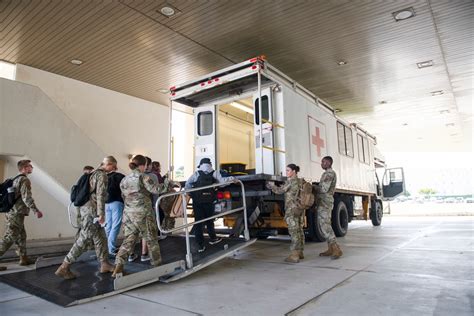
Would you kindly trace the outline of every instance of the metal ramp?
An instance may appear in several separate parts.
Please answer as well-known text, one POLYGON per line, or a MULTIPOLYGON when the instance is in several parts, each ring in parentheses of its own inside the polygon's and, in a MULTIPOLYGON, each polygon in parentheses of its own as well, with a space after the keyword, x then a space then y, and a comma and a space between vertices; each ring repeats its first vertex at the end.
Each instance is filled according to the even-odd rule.
MULTIPOLYGON (((0 275, 0 281, 7 284, 61 306, 67 307, 92 301, 114 295, 155 282, 172 282, 188 276, 214 263, 255 242, 249 239, 247 224, 245 225, 244 238, 224 238, 220 243, 213 245, 208 244, 204 253, 198 253, 194 246, 193 238, 189 233, 189 228, 195 223, 188 223, 186 211, 184 214, 184 224, 172 230, 163 232, 172 232, 184 229, 185 235, 173 235, 159 241, 163 264, 155 268, 148 263, 134 262, 126 264, 124 270, 125 275, 113 279, 110 273, 102 274, 98 273, 99 265, 93 251, 89 251, 83 254, 76 263, 72 264, 71 269, 78 277, 72 280, 67 280, 57 277, 54 273, 65 257, 41 257, 37 260, 35 269, 21 272, 0 275)), ((218 214, 205 219, 203 221, 233 213, 243 211, 246 219, 246 209, 244 201, 244 206, 239 208, 218 214)), ((165 194, 158 199, 157 204, 165 197, 180 194, 187 194, 187 191, 180 191, 175 193, 165 194)), ((159 229, 163 231, 159 224, 159 213, 157 219, 159 229)), ((222 184, 216 184, 208 187, 222 186, 222 184)), ((190 191, 209 188, 205 187, 190 191)), ((245 194, 243 190, 243 197, 245 202, 245 194)), ((135 250, 139 252, 139 247, 135 250)), ((70 219, 70 210, 68 209, 70 219)))

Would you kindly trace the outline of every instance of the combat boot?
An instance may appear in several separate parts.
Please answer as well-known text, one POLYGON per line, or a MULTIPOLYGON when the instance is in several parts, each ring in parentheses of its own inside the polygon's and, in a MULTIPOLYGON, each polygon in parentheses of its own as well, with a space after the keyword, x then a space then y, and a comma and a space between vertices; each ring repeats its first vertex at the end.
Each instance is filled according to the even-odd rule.
POLYGON ((76 276, 74 273, 73 274, 69 268, 70 264, 66 262, 63 262, 60 267, 56 270, 55 275, 56 275, 63 278, 67 280, 76 278, 76 276))
POLYGON ((304 259, 304 257, 303 250, 298 250, 299 259, 304 259))
POLYGON ((336 242, 332 244, 333 246, 333 251, 331 257, 333 259, 337 259, 343 255, 343 253, 338 244, 336 242))
POLYGON ((7 268, 6 266, 0 266, 0 271, 4 271, 8 269, 7 268))
POLYGON ((328 249, 325 251, 319 254, 319 256, 331 256, 333 251, 332 243, 328 243, 328 249))
POLYGON ((119 274, 121 277, 124 273, 123 272, 123 264, 117 263, 114 270, 113 269, 112 277, 116 278, 119 274))
POLYGON ((20 257, 19 264, 21 266, 25 266, 35 263, 35 261, 31 260, 25 255, 21 255, 20 257))
POLYGON ((285 262, 294 263, 298 263, 300 258, 299 252, 297 250, 293 250, 290 255, 284 260, 285 262))
POLYGON ((105 273, 109 273, 114 272, 115 266, 111 264, 106 260, 105 260, 101 262, 100 271, 98 271, 102 274, 105 273))

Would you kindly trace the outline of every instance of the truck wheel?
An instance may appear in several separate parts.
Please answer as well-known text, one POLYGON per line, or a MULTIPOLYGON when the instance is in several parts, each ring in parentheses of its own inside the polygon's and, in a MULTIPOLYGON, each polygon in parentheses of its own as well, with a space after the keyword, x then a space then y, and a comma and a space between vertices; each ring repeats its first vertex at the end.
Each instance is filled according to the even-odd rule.
POLYGON ((382 221, 383 213, 383 209, 381 201, 377 200, 373 203, 372 207, 373 206, 371 211, 370 214, 370 218, 374 226, 380 226, 382 221))
POLYGON ((312 208, 308 210, 307 209, 306 214, 308 226, 307 234, 308 238, 309 241, 320 242, 322 242, 326 240, 323 235, 320 227, 319 222, 317 215, 316 208, 312 208))
POLYGON ((332 227, 336 236, 338 237, 342 237, 346 235, 348 227, 348 211, 346 205, 343 201, 339 201, 336 205, 332 212, 332 227))

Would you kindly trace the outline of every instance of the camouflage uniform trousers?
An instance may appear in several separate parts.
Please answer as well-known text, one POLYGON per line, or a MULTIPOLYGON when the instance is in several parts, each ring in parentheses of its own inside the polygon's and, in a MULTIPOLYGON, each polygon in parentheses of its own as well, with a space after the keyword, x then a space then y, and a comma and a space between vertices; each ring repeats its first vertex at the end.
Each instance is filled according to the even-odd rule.
POLYGON ((14 243, 17 248, 16 252, 18 256, 22 256, 26 255, 26 232, 24 226, 24 219, 25 215, 10 211, 10 212, 5 214, 6 216, 6 228, 0 248, 0 255, 1 257, 14 243))
POLYGON ((332 208, 328 207, 325 205, 320 204, 317 209, 318 223, 319 221, 320 228, 324 238, 326 239, 328 243, 331 243, 336 242, 336 238, 331 224, 331 218, 332 208))
POLYGON ((303 227, 304 227, 304 211, 298 210, 294 211, 292 210, 286 212, 285 216, 285 220, 287 224, 289 233, 291 238, 291 244, 290 249, 291 251, 295 250, 299 250, 303 251, 304 247, 304 243, 305 239, 303 227), (301 214, 302 215, 296 215, 301 214))
POLYGON ((147 244, 152 265, 157 266, 161 264, 161 258, 160 249, 158 241, 158 230, 155 217, 153 212, 124 212, 123 219, 124 235, 124 239, 116 257, 116 263, 123 265, 127 259, 127 258, 133 251, 137 240, 141 237, 144 239, 147 244))
POLYGON ((80 255, 87 251, 91 243, 93 243, 97 257, 100 261, 104 261, 108 259, 107 237, 104 228, 99 226, 98 223, 94 224, 92 220, 96 217, 90 209, 86 207, 80 207, 81 219, 81 227, 79 231, 79 235, 71 249, 65 258, 65 261, 69 263, 74 263, 78 259, 80 255))

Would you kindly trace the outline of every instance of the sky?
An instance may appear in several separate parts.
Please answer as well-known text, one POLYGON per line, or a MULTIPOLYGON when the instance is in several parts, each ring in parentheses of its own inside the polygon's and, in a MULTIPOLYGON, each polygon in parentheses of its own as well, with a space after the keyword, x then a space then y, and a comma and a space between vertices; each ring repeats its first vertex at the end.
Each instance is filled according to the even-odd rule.
POLYGON ((405 185, 408 192, 412 195, 418 195, 421 188, 430 188, 436 190, 439 195, 465 195, 474 193, 473 168, 474 156, 472 152, 385 152, 386 163, 388 167, 403 167, 405 175, 405 185))

